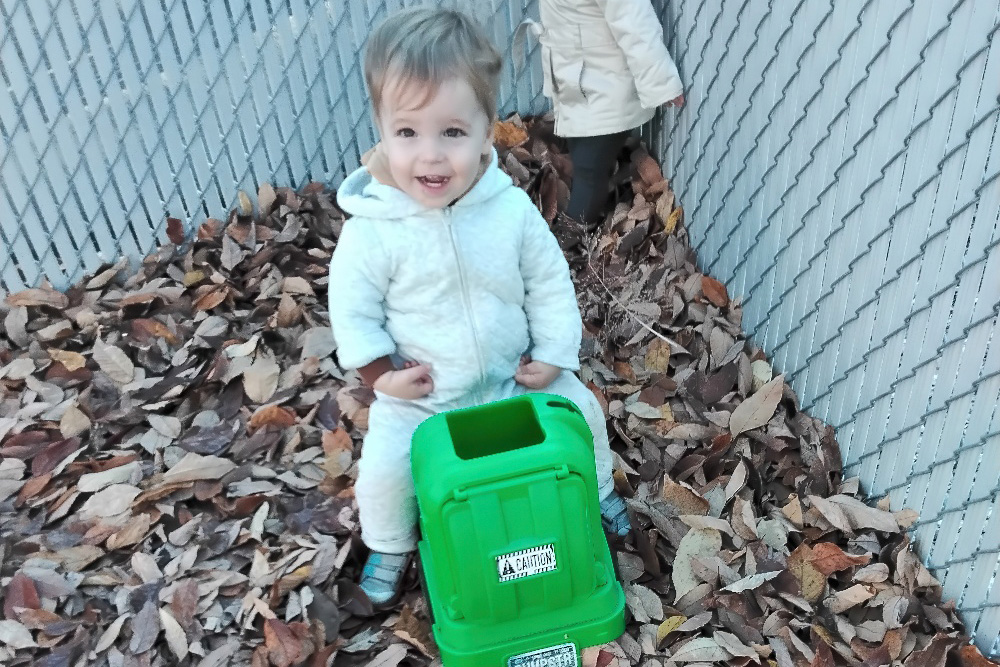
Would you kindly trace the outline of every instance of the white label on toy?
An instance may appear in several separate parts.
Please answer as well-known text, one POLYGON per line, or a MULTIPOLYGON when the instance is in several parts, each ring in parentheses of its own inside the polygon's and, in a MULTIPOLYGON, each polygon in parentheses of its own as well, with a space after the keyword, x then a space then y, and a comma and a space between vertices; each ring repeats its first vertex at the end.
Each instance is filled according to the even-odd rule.
POLYGON ((508 667, 578 667, 576 647, 572 642, 564 644, 517 655, 510 658, 507 663, 508 667))
POLYGON ((496 557, 498 577, 500 582, 503 582, 555 570, 557 566, 554 544, 544 545, 502 555, 496 557))

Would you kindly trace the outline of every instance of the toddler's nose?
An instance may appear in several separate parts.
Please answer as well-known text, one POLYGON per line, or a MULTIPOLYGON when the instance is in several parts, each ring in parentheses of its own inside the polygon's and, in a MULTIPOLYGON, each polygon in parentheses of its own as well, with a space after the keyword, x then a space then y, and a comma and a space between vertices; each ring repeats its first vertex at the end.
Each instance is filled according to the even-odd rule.
POLYGON ((421 156, 424 161, 430 163, 436 163, 441 161, 444 159, 445 153, 442 142, 434 138, 426 140, 421 153, 421 156))

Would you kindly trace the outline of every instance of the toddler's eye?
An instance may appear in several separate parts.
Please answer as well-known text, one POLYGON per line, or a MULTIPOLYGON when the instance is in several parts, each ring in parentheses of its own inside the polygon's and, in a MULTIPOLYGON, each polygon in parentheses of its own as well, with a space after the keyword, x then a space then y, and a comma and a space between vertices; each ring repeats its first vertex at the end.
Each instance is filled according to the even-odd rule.
POLYGON ((415 132, 410 128, 405 127, 397 130, 396 133, 397 136, 405 138, 410 138, 415 136, 415 132))
POLYGON ((463 137, 466 136, 466 132, 462 129, 457 127, 453 127, 446 129, 444 133, 446 137, 453 138, 463 137))

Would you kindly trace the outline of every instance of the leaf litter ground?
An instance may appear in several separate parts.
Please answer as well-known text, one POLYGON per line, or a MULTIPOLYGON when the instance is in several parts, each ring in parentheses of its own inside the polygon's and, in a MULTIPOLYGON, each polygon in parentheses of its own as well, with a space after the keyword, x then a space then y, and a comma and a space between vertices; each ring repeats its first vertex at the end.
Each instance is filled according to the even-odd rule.
MULTIPOLYGON (((244 192, 226 220, 208 219, 186 240, 180 220, 167 220, 167 243, 131 271, 126 261, 107 266, 62 293, 46 285, 7 296, 0 310, 0 588, 0 662, 6 665, 256 665, 439 665, 416 575, 410 571, 403 600, 392 611, 375 612, 356 584, 364 555, 351 491, 372 393, 336 367, 325 311, 327 265, 344 219, 329 191, 314 183, 297 192, 264 184, 254 204, 244 192)), ((916 514, 865 501, 855 479, 844 479, 833 429, 799 410, 796 395, 740 330, 741 307, 721 282, 700 272, 687 236, 682 209, 658 165, 641 146, 630 145, 614 179, 619 202, 600 229, 591 233, 557 213, 567 200, 571 167, 546 118, 512 118, 496 127, 502 167, 535 199, 570 261, 585 322, 582 377, 605 407, 619 464, 615 485, 628 498, 636 529, 633 541, 613 543, 630 613, 627 632, 616 642, 584 651, 584 665, 775 665, 779 667, 991 665, 969 642, 951 602, 942 602, 940 585, 914 554, 906 533, 916 514)))

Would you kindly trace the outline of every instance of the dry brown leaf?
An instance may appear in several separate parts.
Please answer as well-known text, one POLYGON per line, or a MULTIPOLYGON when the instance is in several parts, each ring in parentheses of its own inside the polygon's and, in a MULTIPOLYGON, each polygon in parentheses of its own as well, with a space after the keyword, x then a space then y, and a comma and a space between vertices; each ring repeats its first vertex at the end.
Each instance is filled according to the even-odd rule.
POLYGON ((160 619, 168 646, 178 660, 184 660, 188 653, 188 644, 184 630, 173 616, 167 609, 161 608, 159 611, 160 619))
POLYGON ((668 475, 664 477, 661 498, 673 508, 677 515, 707 515, 710 508, 710 503, 696 491, 688 485, 676 482, 668 475))
POLYGON ((14 608, 41 609, 41 602, 34 582, 30 577, 18 572, 11 579, 4 590, 3 601, 3 609, 4 617, 11 619, 16 618, 14 608))
POLYGON ((826 576, 857 565, 865 565, 871 561, 870 555, 851 556, 847 554, 835 544, 827 542, 821 542, 812 546, 812 553, 810 557, 810 561, 814 567, 826 576))
POLYGON ((673 663, 686 663, 690 662, 709 663, 729 660, 732 656, 712 637, 697 637, 686 643, 670 656, 673 663))
POLYGON ((694 558, 703 557, 710 557, 717 554, 722 549, 722 538, 719 530, 710 529, 691 529, 682 539, 678 547, 672 570, 672 581, 675 591, 675 602, 697 586, 700 582, 694 574, 692 562, 694 558))
POLYGON ((847 589, 835 592, 828 606, 833 613, 841 613, 874 597, 875 591, 868 586, 861 584, 855 584, 847 589))
POLYGON ((494 141, 500 148, 509 150, 515 146, 521 145, 528 140, 528 134, 524 129, 513 122, 509 121, 496 121, 493 126, 494 132, 494 141))
POLYGON ((243 372, 243 384, 246 395, 253 401, 257 403, 266 403, 274 394, 277 389, 281 369, 273 357, 269 355, 259 355, 250 367, 243 372))
POLYGON ((64 309, 69 305, 68 297, 64 294, 48 287, 40 288, 29 288, 16 293, 10 294, 5 298, 5 303, 12 307, 48 306, 53 308, 64 309))
POLYGON ((62 364, 68 371, 72 372, 85 367, 86 363, 86 358, 81 354, 77 352, 55 349, 49 349, 48 354, 53 360, 62 364))
POLYGON ((129 509, 133 500, 142 492, 140 488, 127 484, 120 483, 110 485, 97 492, 86 501, 80 509, 80 515, 85 518, 110 517, 124 512, 129 509))
POLYGON ((219 479, 236 467, 232 461, 211 455, 205 456, 190 452, 163 474, 163 483, 168 484, 173 484, 185 482, 192 482, 198 480, 210 480, 219 479))
POLYGON ((812 564, 812 548, 806 543, 801 543, 789 556, 787 562, 788 570, 792 573, 799 585, 802 597, 811 602, 816 602, 823 596, 827 583, 827 577, 812 564))
POLYGON ((173 217, 167 217, 167 236, 169 241, 174 244, 179 245, 183 243, 185 238, 185 232, 183 224, 181 220, 173 217))
POLYGON ((999 667, 1000 663, 987 659, 975 645, 965 645, 960 648, 959 653, 964 667, 999 667))
POLYGON ((0 644, 4 644, 13 649, 23 649, 38 646, 27 627, 15 620, 0 620, 0 644))
POLYGON ((131 622, 132 632, 131 640, 128 648, 131 653, 137 655, 144 653, 152 648, 157 639, 161 629, 159 612, 155 601, 148 600, 131 622))
POLYGON ((666 234, 672 234, 677 228, 683 217, 683 207, 677 205, 670 214, 664 223, 665 231, 666 234))
POLYGON ((210 288, 200 294, 193 304, 195 309, 199 311, 206 311, 211 310, 221 305, 225 300, 228 293, 227 288, 220 288, 216 289, 210 288))
POLYGON ((275 405, 263 406, 255 412, 251 418, 249 424, 252 429, 256 429, 265 426, 272 426, 280 428, 284 428, 292 426, 297 422, 297 416, 294 411, 287 408, 275 405))
POLYGON ((671 352, 669 343, 659 338, 655 338, 650 343, 645 358, 645 365, 648 370, 656 372, 667 373, 669 370, 669 364, 671 352))
POLYGON ((784 376, 780 375, 762 386, 760 390, 749 396, 733 410, 729 424, 730 431, 734 437, 745 431, 760 427, 766 424, 774 413, 782 395, 784 384, 784 376))
POLYGON ((258 206, 261 218, 266 218, 272 210, 277 198, 277 195, 273 187, 270 183, 264 182, 259 185, 258 192, 258 206))
POLYGON ((123 351, 117 347, 106 344, 102 339, 98 338, 94 341, 93 352, 93 357, 103 372, 119 385, 131 383, 135 376, 135 368, 133 363, 123 351))
POLYGON ((277 667, 289 667, 297 662, 302 658, 301 651, 301 643, 287 624, 275 618, 271 618, 264 621, 264 636, 270 662, 277 667))
POLYGON ((713 304, 721 308, 727 306, 729 302, 729 298, 724 284, 717 280, 708 276, 702 276, 701 283, 702 290, 706 298, 713 304))

